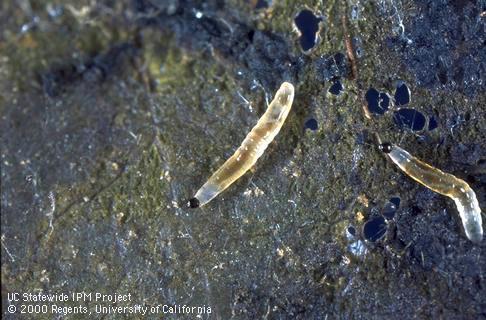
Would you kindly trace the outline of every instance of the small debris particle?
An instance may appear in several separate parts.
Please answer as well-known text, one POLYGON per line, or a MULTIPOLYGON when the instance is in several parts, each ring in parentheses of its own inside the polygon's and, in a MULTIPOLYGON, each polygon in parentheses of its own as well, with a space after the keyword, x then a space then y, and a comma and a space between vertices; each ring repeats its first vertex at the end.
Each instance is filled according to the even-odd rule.
POLYGON ((369 200, 365 194, 360 194, 362 195, 359 195, 357 199, 359 203, 360 203, 366 207, 370 206, 369 205, 369 200))
POLYGON ((359 210, 356 214, 356 221, 359 222, 363 221, 364 219, 364 214, 360 211, 359 210))

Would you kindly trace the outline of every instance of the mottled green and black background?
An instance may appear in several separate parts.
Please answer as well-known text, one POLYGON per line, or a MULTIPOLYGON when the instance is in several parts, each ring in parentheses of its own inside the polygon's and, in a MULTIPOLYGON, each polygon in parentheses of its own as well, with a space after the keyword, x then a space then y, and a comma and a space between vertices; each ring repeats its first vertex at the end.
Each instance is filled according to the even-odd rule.
MULTIPOLYGON (((213 312, 202 319, 411 319, 486 319, 485 241, 476 246, 465 237, 454 203, 407 178, 376 147, 375 133, 440 168, 466 180, 475 189, 483 212, 486 207, 485 2, 468 0, 296 1, 274 0, 269 8, 257 9, 256 1, 112 0, 4 0, 0 2, 1 264, 3 316, 13 319, 83 319, 79 316, 24 316, 7 314, 7 292, 76 292, 131 293, 136 304, 210 305, 213 312), (252 170, 203 209, 187 210, 183 204, 232 153, 266 109, 265 102, 285 79, 295 84, 296 95, 292 110, 280 134, 252 170), (439 121, 437 130, 412 132, 396 127, 391 111, 370 121, 363 116, 364 94, 369 87, 393 94, 398 80, 405 81, 412 92, 409 106, 439 121), (294 16, 306 7, 322 17, 320 41, 309 54, 303 54, 293 24, 294 16), (373 243, 362 238, 363 223, 379 214, 390 197, 401 197, 400 209, 388 224, 385 237, 373 243), (336 54, 346 55, 343 15, 357 55, 358 79, 352 79, 349 60, 335 61, 336 54), (346 90, 339 97, 329 94, 330 80, 340 78, 346 90), (318 130, 305 130, 304 124, 310 117, 318 120, 318 130), (355 240, 345 234, 349 225, 357 229, 355 240), (365 244, 361 251, 351 250, 356 243, 365 244)), ((162 318, 193 318, 197 315, 167 315, 162 318)), ((120 319, 111 314, 92 318, 120 319)))

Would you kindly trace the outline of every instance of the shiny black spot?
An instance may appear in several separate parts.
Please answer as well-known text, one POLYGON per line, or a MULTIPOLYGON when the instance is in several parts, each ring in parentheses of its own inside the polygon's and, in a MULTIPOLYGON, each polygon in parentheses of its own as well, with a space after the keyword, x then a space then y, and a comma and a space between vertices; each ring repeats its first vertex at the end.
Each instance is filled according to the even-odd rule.
POLYGON ((384 152, 385 153, 390 153, 392 149, 392 145, 390 143, 384 142, 386 143, 383 143, 378 146, 380 151, 384 152))
POLYGON ((402 82, 400 82, 397 86, 394 97, 395 103, 398 106, 405 105, 409 103, 410 101, 410 91, 406 84, 402 82))
POLYGON ((413 131, 418 131, 423 129, 426 123, 426 119, 424 115, 420 112, 414 109, 402 108, 394 113, 394 120, 395 124, 402 128, 409 129, 413 131))
POLYGON ((254 37, 255 33, 255 31, 254 30, 250 30, 247 34, 248 40, 251 42, 253 42, 254 37))
POLYGON ((294 21, 301 34, 300 41, 301 46, 304 51, 307 51, 311 49, 315 46, 317 37, 316 36, 319 29, 319 23, 323 19, 315 16, 313 12, 309 10, 302 10, 296 17, 294 21))
POLYGON ((340 95, 344 89, 344 88, 340 81, 338 80, 336 80, 330 88, 329 91, 332 94, 336 95, 340 95))
POLYGON ((188 206, 191 208, 198 208, 200 205, 200 203, 198 199, 196 198, 190 198, 188 202, 188 206))
POLYGON ((312 118, 308 120, 305 123, 305 128, 308 129, 312 130, 314 131, 318 129, 318 122, 314 119, 312 118))
POLYGON ((386 203, 383 209, 382 215, 388 220, 390 220, 394 218, 395 214, 398 209, 400 202, 400 198, 396 197, 394 197, 388 200, 390 201, 386 203))
POLYGON ((436 119, 434 118, 436 117, 431 116, 430 118, 429 116, 429 120, 428 129, 430 131, 436 129, 438 127, 438 123, 436 119))
POLYGON ((365 98, 367 102, 368 108, 368 109, 371 113, 379 115, 383 115, 388 109, 390 100, 388 95, 385 93, 381 93, 376 90, 377 89, 371 88, 370 88, 365 95, 365 98))
POLYGON ((398 210, 399 205, 400 207, 401 199, 398 197, 393 197, 389 199, 390 202, 394 204, 395 204, 395 205, 398 210))
POLYGON ((354 236, 356 235, 356 231, 355 227, 351 226, 350 225, 347 229, 347 231, 348 231, 350 235, 354 236))
POLYGON ((363 237, 369 241, 374 242, 382 238, 385 234, 387 229, 387 225, 384 218, 380 216, 379 217, 375 217, 371 219, 366 222, 363 228, 363 237))
POLYGON ((264 0, 258 0, 255 6, 255 9, 264 9, 269 7, 269 5, 268 1, 264 0))

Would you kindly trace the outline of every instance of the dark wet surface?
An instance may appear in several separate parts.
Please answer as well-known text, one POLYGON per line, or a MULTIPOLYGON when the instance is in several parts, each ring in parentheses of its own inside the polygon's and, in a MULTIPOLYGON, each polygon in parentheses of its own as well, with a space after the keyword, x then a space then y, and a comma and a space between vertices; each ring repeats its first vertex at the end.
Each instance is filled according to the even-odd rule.
POLYGON ((444 87, 451 90, 457 90, 471 97, 482 91, 486 80, 485 75, 486 62, 484 48, 486 37, 484 16, 479 16, 485 11, 484 4, 480 1, 456 1, 440 2, 432 0, 416 1, 416 10, 419 14, 410 15, 403 23, 404 34, 393 38, 391 47, 403 57, 404 63, 413 74, 417 85, 427 88, 439 89, 444 87), (462 49, 456 52, 455 47, 462 49))
MULTIPOLYGON (((476 246, 466 238, 454 202, 423 187, 402 173, 376 148, 375 133, 442 169, 466 179, 477 194, 481 208, 485 208, 484 175, 484 66, 482 56, 484 9, 475 1, 453 1, 439 5, 429 1, 358 3, 322 2, 317 9, 308 0, 289 5, 276 1, 269 9, 255 10, 256 2, 212 1, 64 1, 58 4, 41 1, 0 2, 0 95, 2 311, 5 319, 20 318, 6 313, 9 292, 95 292, 132 294, 133 302, 142 305, 173 304, 212 307, 212 313, 198 315, 204 319, 365 319, 401 317, 405 319, 476 319, 484 317, 485 276, 484 242, 476 246), (205 207, 191 210, 181 206, 235 150, 266 108, 266 102, 283 80, 294 82, 296 89, 295 103, 281 131, 252 170, 205 207), (398 78, 414 89, 411 107, 437 117, 441 125, 431 132, 413 134, 394 124, 392 111, 371 120, 363 115, 364 95, 370 86, 392 94, 398 78), (293 18, 305 7, 322 13, 326 22, 321 34, 323 41, 306 56, 301 51, 292 28, 293 18), (358 79, 350 80, 350 62, 345 54, 342 16, 348 14, 350 36, 365 54, 357 55, 358 79), (402 199, 385 235, 373 243, 361 233, 366 224, 371 239, 383 233, 369 222, 383 226, 382 210, 392 195, 402 199), (337 99, 328 94, 328 89, 337 78, 346 84, 346 91, 337 99), (316 132, 303 131, 303 124, 312 117, 319 124, 316 132), (356 232, 348 238, 350 225, 356 232)), ((146 317, 178 319, 184 316, 159 314, 146 317)), ((47 313, 35 319, 70 318, 47 313)), ((90 318, 119 319, 116 315, 97 315, 90 318)))

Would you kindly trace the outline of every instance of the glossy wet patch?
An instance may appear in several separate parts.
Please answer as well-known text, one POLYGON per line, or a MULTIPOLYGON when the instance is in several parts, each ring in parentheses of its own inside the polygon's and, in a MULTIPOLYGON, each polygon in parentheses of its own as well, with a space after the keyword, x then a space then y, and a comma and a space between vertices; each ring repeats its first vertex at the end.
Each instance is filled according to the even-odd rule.
POLYGON ((294 20, 295 24, 298 29, 300 33, 300 43, 303 51, 308 51, 312 49, 316 45, 318 37, 319 25, 323 18, 316 17, 312 11, 305 9, 300 11, 294 20))
POLYGON ((340 95, 344 90, 344 88, 342 84, 339 80, 336 80, 331 87, 330 86, 329 92, 334 95, 340 95))
POLYGON ((394 112, 394 120, 395 124, 402 128, 407 129, 414 131, 418 131, 423 129, 426 123, 426 119, 424 115, 420 112, 414 109, 408 108, 403 108, 394 112))
POLYGON ((349 233, 349 235, 353 237, 356 236, 356 230, 354 226, 349 226, 347 229, 347 233, 349 233))
POLYGON ((265 9, 269 7, 269 2, 271 2, 271 0, 256 0, 254 5, 254 8, 258 10, 259 9, 265 9))
POLYGON ((401 202, 401 199, 398 197, 393 197, 389 199, 390 202, 394 204, 396 204, 394 205, 398 208, 401 202))
POLYGON ((400 202, 400 198, 396 197, 393 197, 386 203, 383 209, 382 215, 388 220, 390 220, 394 218, 395 214, 398 209, 400 202))
POLYGON ((400 81, 397 85, 396 90, 394 95, 395 105, 400 106, 408 104, 410 101, 410 91, 408 87, 404 82, 400 81))
POLYGON ((381 216, 379 216, 371 219, 366 222, 363 228, 363 237, 369 241, 374 242, 380 239, 385 235, 387 227, 385 219, 381 216))
POLYGON ((308 119, 305 123, 305 129, 309 129, 313 131, 317 130, 318 128, 318 123, 316 119, 312 118, 310 119, 308 119))
POLYGON ((380 92, 373 88, 371 88, 366 92, 365 96, 366 102, 367 100, 368 109, 372 114, 381 115, 382 115, 388 110, 390 101, 388 94, 381 92, 380 92))

